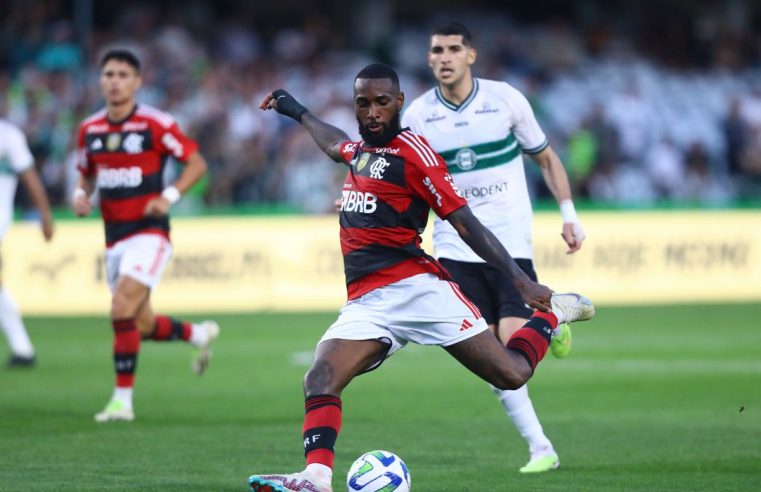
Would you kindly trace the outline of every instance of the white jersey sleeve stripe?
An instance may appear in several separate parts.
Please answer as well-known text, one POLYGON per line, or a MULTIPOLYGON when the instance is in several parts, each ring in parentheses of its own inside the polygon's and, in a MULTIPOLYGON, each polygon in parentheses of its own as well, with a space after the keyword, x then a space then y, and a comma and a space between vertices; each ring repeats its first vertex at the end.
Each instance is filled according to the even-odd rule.
POLYGON ((434 166, 438 166, 438 161, 436 153, 419 135, 413 133, 409 133, 413 140, 417 141, 423 150, 430 156, 434 163, 434 166))
POLYGON ((436 165, 436 161, 432 162, 430 156, 424 153, 420 148, 418 143, 409 138, 408 132, 403 132, 399 134, 399 138, 409 145, 418 155, 425 165, 427 167, 432 167, 436 165))
POLYGON ((102 118, 106 116, 107 112, 105 108, 100 110, 99 110, 86 118, 82 121, 81 126, 84 126, 92 122, 102 118))
POLYGON ((144 105, 140 104, 137 109, 136 114, 154 119, 156 121, 165 128, 171 127, 175 122, 174 118, 169 114, 154 107, 148 105, 144 105))

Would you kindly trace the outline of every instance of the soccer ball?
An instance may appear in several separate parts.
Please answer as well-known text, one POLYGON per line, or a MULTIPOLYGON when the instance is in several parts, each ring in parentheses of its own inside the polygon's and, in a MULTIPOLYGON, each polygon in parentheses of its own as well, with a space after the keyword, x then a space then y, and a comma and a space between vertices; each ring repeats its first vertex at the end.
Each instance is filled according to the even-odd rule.
POLYGON ((378 492, 409 492, 411 485, 411 477, 407 467, 400 457, 388 451, 376 450, 361 455, 352 465, 347 476, 347 491, 378 492))

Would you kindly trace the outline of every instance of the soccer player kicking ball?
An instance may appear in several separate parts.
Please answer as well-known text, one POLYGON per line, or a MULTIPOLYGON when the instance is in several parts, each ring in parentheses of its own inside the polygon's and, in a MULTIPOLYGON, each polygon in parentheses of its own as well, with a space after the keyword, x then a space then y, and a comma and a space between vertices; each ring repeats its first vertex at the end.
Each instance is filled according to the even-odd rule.
POLYGON ((206 172, 206 163, 198 151, 196 142, 184 135, 170 115, 150 106, 136 103, 135 94, 141 84, 139 60, 130 51, 113 49, 104 55, 101 64, 100 86, 107 105, 80 124, 78 141, 80 181, 73 195, 73 208, 78 217, 90 214, 92 206, 89 198, 97 186, 100 193, 100 209, 105 224, 107 277, 112 296, 110 316, 114 333, 114 362, 116 374, 115 390, 104 410, 95 415, 96 422, 129 421, 134 419, 132 396, 136 366, 141 339, 164 341, 183 340, 199 349, 192 367, 197 374, 203 373, 209 363, 211 342, 219 335, 219 326, 213 320, 194 324, 154 313, 150 300, 151 290, 157 286, 172 253, 169 232, 168 209, 206 172), (186 164, 175 185, 164 188, 162 179, 165 163, 169 155, 186 164))
MULTIPOLYGON (((428 60, 438 85, 412 102, 402 116, 402 126, 422 135, 446 162, 449 172, 478 219, 491 230, 531 280, 537 279, 533 266, 532 211, 521 152, 529 154, 540 167, 548 187, 558 202, 563 216, 562 237, 572 254, 580 249, 585 236, 574 209, 569 182, 561 161, 550 146, 523 94, 505 82, 475 78, 470 71, 478 52, 472 47, 471 32, 461 23, 450 22, 432 30, 428 60)), ((436 256, 479 309, 490 328, 500 340, 506 340, 527 321, 533 311, 522 302, 520 293, 504 275, 472 251, 448 221, 436 218, 433 239, 436 256)), ((506 412, 529 445, 530 461, 519 470, 524 473, 545 472, 559 467, 559 458, 552 444, 544 433, 525 386, 512 390, 494 390, 506 412)), ((569 325, 563 324, 552 341, 551 350, 556 357, 566 357, 570 351, 571 335, 569 325)))
POLYGON ((251 491, 331 491, 334 446, 341 426, 342 410, 341 393, 354 377, 373 369, 409 342, 441 346, 473 373, 500 389, 518 389, 529 379, 546 352, 558 323, 590 319, 595 314, 591 301, 577 294, 553 294, 550 289, 531 280, 516 264, 498 240, 476 218, 458 192, 442 158, 421 137, 400 127, 400 113, 404 100, 395 71, 386 65, 372 64, 361 70, 354 80, 354 104, 362 141, 352 143, 344 132, 318 119, 284 90, 276 90, 261 102, 261 110, 273 109, 301 123, 324 152, 334 160, 345 164, 349 170, 343 189, 340 216, 340 236, 349 298, 336 321, 325 333, 316 347, 315 359, 304 380, 306 416, 302 427, 307 466, 303 472, 285 475, 252 475, 249 480, 251 491), (424 229, 430 209, 452 225, 469 247, 506 276, 535 311, 526 324, 503 345, 488 329, 486 322, 442 266, 420 248, 420 232, 424 229))

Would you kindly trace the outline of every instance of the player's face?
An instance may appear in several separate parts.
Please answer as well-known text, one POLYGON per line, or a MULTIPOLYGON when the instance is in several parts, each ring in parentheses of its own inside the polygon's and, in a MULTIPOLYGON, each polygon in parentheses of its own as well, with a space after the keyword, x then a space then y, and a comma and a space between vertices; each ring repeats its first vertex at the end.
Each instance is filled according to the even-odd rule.
POLYGON ((106 62, 101 71, 100 82, 101 90, 104 97, 109 105, 119 105, 131 102, 134 97, 135 93, 139 88, 141 84, 141 78, 136 69, 126 62, 113 59, 106 62))
POLYGON ((477 54, 475 49, 464 44, 461 35, 437 35, 431 36, 431 45, 428 56, 429 65, 435 77, 442 85, 453 86, 457 84, 470 74, 470 67, 475 62, 477 54))
POLYGON ((400 114, 404 101, 403 93, 395 89, 390 79, 364 79, 360 78, 355 81, 354 88, 354 96, 355 112, 359 125, 359 133, 367 143, 373 146, 382 146, 389 142, 400 130, 400 114))

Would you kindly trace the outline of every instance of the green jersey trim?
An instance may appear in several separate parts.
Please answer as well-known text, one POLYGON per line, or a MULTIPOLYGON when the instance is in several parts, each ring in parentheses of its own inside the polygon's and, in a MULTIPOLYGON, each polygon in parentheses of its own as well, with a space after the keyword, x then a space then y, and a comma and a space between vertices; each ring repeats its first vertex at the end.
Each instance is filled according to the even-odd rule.
MULTIPOLYGON (((504 139, 496 141, 489 142, 467 147, 472 151, 478 155, 487 154, 500 151, 517 144, 515 136, 510 132, 504 139)), ((439 153, 446 162, 447 161, 454 159, 458 153, 462 151, 463 147, 440 152, 439 153)))
POLYGON ((549 146, 549 144, 548 140, 545 140, 542 144, 536 147, 529 149, 523 149, 523 152, 527 154, 536 154, 542 151, 549 146))
POLYGON ((464 101, 459 105, 457 105, 447 100, 440 91, 440 87, 437 86, 435 89, 435 93, 437 98, 441 104, 452 111, 461 112, 474 100, 476 96, 478 91, 479 85, 478 79, 473 78, 473 87, 471 91, 464 101))
POLYGON ((4 158, 0 158, 0 175, 6 175, 15 176, 16 174, 15 170, 11 166, 10 159, 6 157, 4 158))
POLYGON ((468 147, 447 151, 448 158, 445 158, 448 171, 452 174, 481 170, 506 164, 520 156, 521 150, 511 133, 507 138, 498 142, 487 143, 472 147, 468 147))

